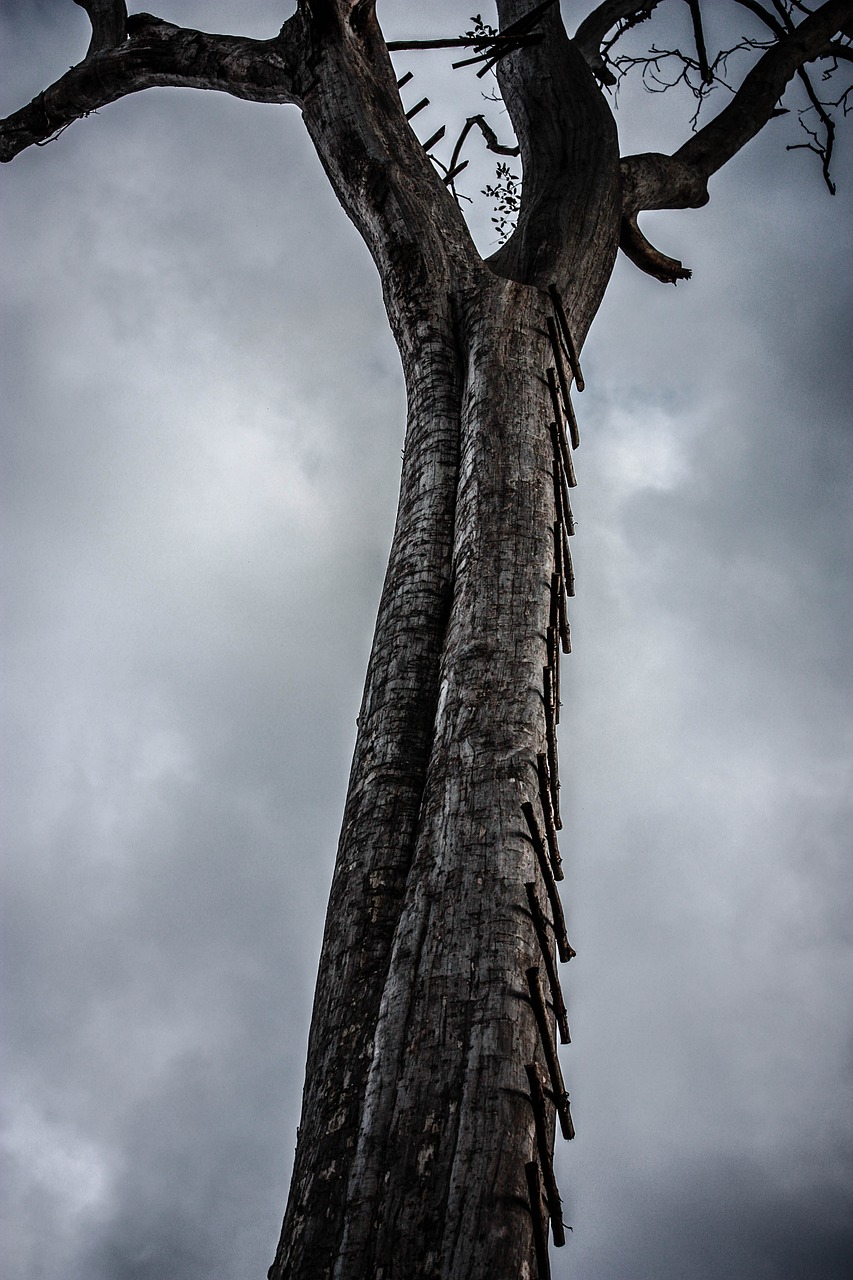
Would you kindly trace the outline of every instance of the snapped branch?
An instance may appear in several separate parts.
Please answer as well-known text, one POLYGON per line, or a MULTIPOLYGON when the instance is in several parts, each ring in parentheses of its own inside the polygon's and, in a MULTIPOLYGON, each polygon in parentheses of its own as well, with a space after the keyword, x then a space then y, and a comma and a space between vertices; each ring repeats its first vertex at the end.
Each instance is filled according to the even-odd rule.
POLYGON ((123 5, 87 0, 85 6, 93 22, 92 43, 87 57, 21 109, 0 122, 0 161, 8 162, 29 146, 46 144, 75 121, 124 96, 157 86, 187 87, 221 91, 247 100, 272 103, 300 103, 305 27, 298 11, 275 39, 264 41, 225 35, 214 35, 176 26, 145 13, 122 20, 123 5))

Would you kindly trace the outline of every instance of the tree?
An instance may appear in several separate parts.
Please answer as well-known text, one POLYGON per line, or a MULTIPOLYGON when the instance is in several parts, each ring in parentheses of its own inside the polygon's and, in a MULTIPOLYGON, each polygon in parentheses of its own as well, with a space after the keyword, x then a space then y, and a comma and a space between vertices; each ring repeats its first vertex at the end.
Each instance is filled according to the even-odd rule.
MULTIPOLYGON (((606 286, 619 238, 633 259, 658 278, 679 279, 684 270, 644 241, 634 217, 641 208, 699 206, 706 198, 706 178, 769 119, 788 80, 850 22, 850 5, 827 4, 786 35, 782 21, 768 14, 774 41, 724 112, 672 157, 638 157, 622 162, 629 204, 621 205, 613 119, 587 64, 607 77, 599 56, 606 33, 635 6, 599 6, 568 43, 552 9, 538 16, 544 36, 501 60, 499 75, 522 149, 526 179, 518 230, 485 268, 472 248, 460 216, 404 119, 381 37, 368 6, 299 9, 278 40, 265 44, 197 35, 138 14, 120 46, 93 5, 93 47, 84 63, 5 125, 11 147, 45 139, 76 116, 148 83, 194 83, 271 101, 298 101, 333 185, 376 259, 408 383, 410 410, 399 519, 366 690, 309 1054, 308 1093, 287 1240, 306 1254, 287 1271, 284 1254, 274 1274, 323 1274, 345 1230, 348 1275, 384 1265, 424 1274, 521 1273, 533 1255, 524 1169, 536 1137, 524 1067, 542 1062, 541 1029, 529 1011, 523 975, 544 963, 523 886, 532 881, 543 909, 523 803, 543 804, 534 821, 545 826, 549 787, 540 787, 534 764, 547 749, 541 668, 555 676, 551 611, 554 446, 546 427, 556 409, 541 373, 580 346, 606 286), (435 1011, 447 1001, 447 1022, 434 1037, 435 1011), (544 103, 531 88, 545 84, 555 93, 544 103), (319 83, 305 86, 306 63, 319 83)), ((504 28, 530 5, 501 7, 504 28)))

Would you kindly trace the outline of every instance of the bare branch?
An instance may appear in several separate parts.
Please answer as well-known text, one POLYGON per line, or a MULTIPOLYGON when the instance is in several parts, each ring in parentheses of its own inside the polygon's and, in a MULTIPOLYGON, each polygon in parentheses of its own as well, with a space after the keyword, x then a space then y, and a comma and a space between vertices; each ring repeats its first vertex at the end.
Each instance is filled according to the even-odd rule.
POLYGON ((705 40, 699 0, 687 0, 691 15, 699 67, 703 82, 707 84, 712 83, 714 76, 709 64, 705 40))
POLYGON ((90 57, 94 54, 104 50, 114 48, 123 43, 127 34, 127 9, 124 0, 73 0, 76 4, 85 9, 89 16, 92 27, 92 35, 86 58, 90 57))
POLYGON ((695 130, 703 107, 716 88, 722 86, 734 95, 736 89, 729 81, 729 61, 737 54, 766 49, 772 46, 773 41, 762 42, 750 37, 743 37, 733 45, 717 53, 712 63, 708 64, 704 46, 701 59, 682 52, 679 48, 661 49, 654 45, 646 54, 623 54, 609 61, 615 71, 618 83, 634 70, 640 67, 644 89, 653 93, 663 93, 680 85, 688 89, 697 102, 690 120, 691 129, 695 130))
MULTIPOLYGON (((812 141, 806 143, 794 144, 788 147, 789 150, 804 148, 815 152, 821 160, 824 180, 831 194, 835 194, 835 186, 830 173, 835 136, 835 123, 829 112, 829 107, 839 104, 827 102, 819 97, 805 68, 801 65, 796 72, 803 85, 811 106, 798 112, 800 124, 812 141), (811 112, 815 113, 823 129, 823 139, 807 124, 805 117, 811 112)), ((795 29, 789 14, 780 0, 774 0, 774 6, 779 14, 781 21, 765 10, 754 0, 736 0, 744 7, 754 13, 780 38, 795 29)), ((849 47, 837 42, 831 42, 824 54, 837 59, 853 60, 853 54, 849 47)), ((832 75, 832 68, 824 74, 824 81, 832 75)))
POLYGON ((675 153, 675 157, 692 166, 706 179, 720 168, 763 128, 773 115, 780 97, 790 80, 804 64, 822 55, 833 36, 853 21, 853 0, 828 0, 824 4, 762 55, 759 61, 746 77, 731 103, 675 153))
MULTIPOLYGON (((617 140, 613 115, 579 50, 566 34, 556 5, 538 19, 546 38, 539 44, 519 50, 500 62, 498 81, 521 149, 524 178, 516 230, 489 260, 493 270, 512 279, 547 287, 553 282, 575 302, 583 287, 594 291, 603 287, 602 263, 608 277, 617 244, 620 204, 617 140), (569 234, 568 228, 590 227, 589 240, 569 234)), ((534 12, 529 0, 497 0, 502 33, 534 12)), ((578 317, 571 313, 569 318, 580 344, 586 333, 578 317)))
MULTIPOLYGON (((737 1, 764 19, 778 38, 750 71, 726 108, 671 156, 652 154, 625 157, 621 162, 623 182, 623 213, 620 247, 642 269, 657 279, 674 282, 687 274, 681 264, 654 249, 639 230, 636 214, 643 209, 699 207, 708 201, 707 179, 741 149, 778 111, 777 104, 789 81, 810 61, 828 55, 834 35, 853 24, 853 0, 829 0, 789 31, 754 0, 737 1)), ((823 145, 809 129, 811 142, 800 144, 818 152, 823 160, 826 173, 833 135, 830 131, 823 145)))
POLYGON ((605 0, 579 25, 573 41, 598 79, 605 84, 616 84, 616 78, 609 68, 602 48, 606 35, 616 26, 622 24, 624 30, 649 18, 661 0, 651 0, 639 5, 636 0, 605 0))
POLYGON ((804 112, 800 112, 800 123, 814 140, 808 144, 794 144, 788 147, 789 150, 797 149, 803 145, 816 152, 821 160, 824 180, 830 193, 834 195, 837 190, 831 176, 831 164, 835 138, 835 123, 827 109, 827 105, 818 96, 806 71, 801 67, 797 73, 804 86, 812 108, 817 115, 825 133, 822 140, 804 122, 804 112))
POLYGON ((127 22, 127 37, 121 44, 92 53, 24 107, 0 122, 0 161, 7 162, 31 145, 46 143, 77 120, 124 96, 156 86, 173 86, 217 90, 251 101, 275 103, 299 103, 304 25, 298 12, 272 41, 260 41, 236 36, 214 35, 178 27, 147 14, 134 14, 127 22))
POLYGON ((689 279, 692 274, 691 270, 684 267, 680 260, 672 259, 658 250, 648 241, 639 228, 636 213, 623 216, 620 232, 620 248, 631 261, 643 271, 662 282, 676 284, 680 280, 689 279))
POLYGON ((399 40, 387 42, 387 47, 390 52, 413 50, 434 50, 471 47, 486 52, 492 47, 496 49, 508 44, 515 45, 517 37, 502 35, 496 35, 489 37, 459 37, 424 40, 399 40))

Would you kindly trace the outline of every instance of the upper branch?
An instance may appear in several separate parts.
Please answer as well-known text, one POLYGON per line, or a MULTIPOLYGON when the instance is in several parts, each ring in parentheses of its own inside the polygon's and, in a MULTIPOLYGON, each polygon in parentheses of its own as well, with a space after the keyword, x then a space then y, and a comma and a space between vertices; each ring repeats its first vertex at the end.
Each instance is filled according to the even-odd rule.
POLYGON ((115 47, 125 40, 127 33, 127 9, 124 0, 74 0, 78 5, 87 11, 92 27, 92 36, 87 53, 87 57, 106 49, 115 47))
POLYGON ((609 31, 618 24, 628 22, 633 25, 649 17, 661 0, 648 0, 644 3, 639 3, 635 0, 604 0, 582 22, 575 33, 574 42, 597 77, 604 84, 616 84, 616 77, 607 65, 602 46, 609 31))
POLYGON ((237 36, 214 35, 176 26, 147 14, 136 14, 126 21, 127 38, 92 51, 94 44, 106 40, 108 9, 117 23, 119 6, 88 1, 85 5, 93 19, 93 43, 86 58, 25 106, 0 122, 0 161, 9 161, 30 145, 48 142, 71 123, 122 97, 156 86, 173 86, 217 90, 248 100, 272 103, 300 103, 305 27, 298 13, 286 23, 279 36, 266 42, 237 36))
POLYGON ((778 102, 789 82, 803 65, 825 53, 833 36, 853 24, 853 0, 829 0, 766 51, 746 77, 729 105, 676 152, 674 157, 691 166, 706 179, 719 169, 756 135, 773 116, 778 102))
POLYGON ((690 275, 681 263, 660 253, 645 239, 637 224, 637 213, 644 209, 699 207, 708 202, 707 179, 736 154, 778 112, 777 105, 788 83, 807 62, 831 53, 832 38, 839 32, 848 33, 853 23, 853 0, 828 0, 790 31, 778 32, 778 41, 761 56, 727 106, 671 156, 660 154, 628 156, 621 161, 623 180, 623 219, 620 245, 629 257, 648 274, 671 284, 690 275))
MULTIPOLYGON (((546 287, 555 282, 580 310, 572 324, 583 327, 586 308, 582 293, 592 295, 607 284, 617 246, 620 199, 617 138, 612 113, 582 55, 566 35, 556 4, 541 13, 536 29, 544 32, 544 40, 503 57, 496 72, 521 151, 524 178, 518 221, 511 238, 489 259, 494 269, 516 280, 546 287)), ((497 0, 502 32, 535 11, 531 0, 497 0)))

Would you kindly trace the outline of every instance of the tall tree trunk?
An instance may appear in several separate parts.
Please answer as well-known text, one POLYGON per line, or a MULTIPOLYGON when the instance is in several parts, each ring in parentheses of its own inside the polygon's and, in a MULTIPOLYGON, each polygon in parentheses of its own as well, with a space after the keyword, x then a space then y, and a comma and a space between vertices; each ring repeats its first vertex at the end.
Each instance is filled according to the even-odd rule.
POLYGON ((544 966, 524 887, 532 880, 548 902, 521 806, 538 798, 537 755, 546 749, 543 677, 554 565, 553 412, 544 372, 551 359, 546 326, 552 302, 541 290, 502 279, 484 268, 454 307, 455 360, 438 340, 413 392, 398 523, 370 665, 327 925, 310 1046, 304 1108, 290 1202, 273 1277, 517 1277, 532 1273, 531 1220, 524 1164, 537 1157, 526 1064, 546 1063, 524 975, 530 966, 544 966))
MULTIPOLYGON (((510 1279, 535 1274, 533 1218, 524 1168, 538 1154, 527 1065, 547 1063, 526 974, 545 965, 524 886, 533 881, 543 905, 548 899, 521 805, 538 801, 537 755, 546 751, 545 665, 554 559, 553 407, 544 371, 553 360, 546 323, 554 308, 546 286, 560 285, 577 343, 582 342, 612 269, 618 237, 618 156, 611 114, 555 17, 549 42, 506 59, 504 92, 521 144, 525 170, 524 202, 514 240, 490 263, 483 263, 408 127, 394 138, 387 59, 367 28, 354 39, 346 23, 330 26, 304 117, 332 183, 376 259, 407 382, 409 415, 397 526, 374 639, 320 965, 293 1181, 271 1280, 510 1279), (541 155, 532 136, 540 126, 548 136, 541 155)), ((531 6, 522 1, 504 5, 504 23, 531 6)))

